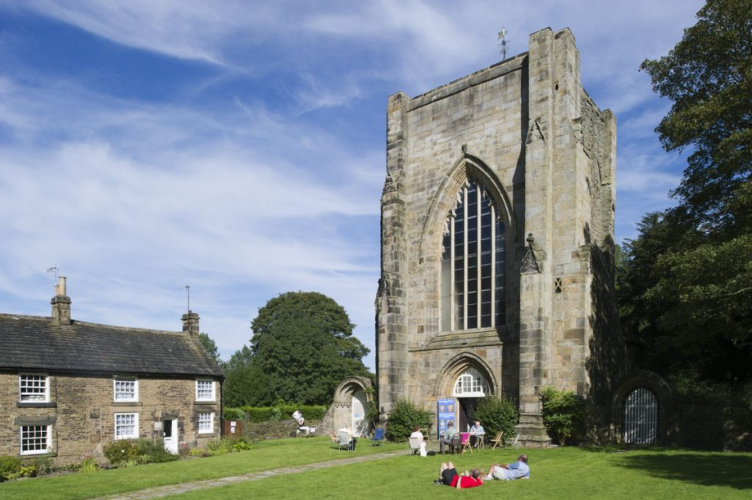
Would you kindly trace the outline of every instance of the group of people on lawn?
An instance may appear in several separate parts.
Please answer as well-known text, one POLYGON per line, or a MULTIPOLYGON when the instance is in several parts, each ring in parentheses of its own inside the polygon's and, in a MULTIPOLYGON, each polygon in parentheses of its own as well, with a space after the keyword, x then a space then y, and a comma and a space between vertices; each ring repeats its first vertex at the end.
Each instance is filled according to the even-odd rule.
MULTIPOLYGON (((516 462, 509 464, 492 464, 489 468, 488 475, 482 477, 482 470, 475 468, 463 475, 459 475, 452 462, 442 463, 439 472, 439 479, 435 480, 435 484, 450 486, 457 489, 477 487, 483 485, 483 480, 502 480, 506 481, 530 477, 530 470, 527 464, 528 456, 524 454, 519 456, 516 462)), ((446 445, 452 445, 452 440, 457 433, 452 422, 448 422, 447 427, 440 440, 440 452, 444 454, 446 445)), ((470 429, 470 435, 478 440, 482 439, 485 432, 480 422, 476 421, 470 429)))
POLYGON ((509 464, 493 464, 489 466, 489 474, 482 478, 482 470, 475 468, 463 475, 458 474, 457 470, 452 462, 442 463, 439 472, 439 479, 435 480, 435 484, 448 486, 459 489, 463 489, 477 487, 482 485, 484 480, 495 480, 509 481, 523 478, 528 479, 530 476, 530 470, 527 464, 528 460, 527 455, 523 454, 518 457, 516 462, 509 464))

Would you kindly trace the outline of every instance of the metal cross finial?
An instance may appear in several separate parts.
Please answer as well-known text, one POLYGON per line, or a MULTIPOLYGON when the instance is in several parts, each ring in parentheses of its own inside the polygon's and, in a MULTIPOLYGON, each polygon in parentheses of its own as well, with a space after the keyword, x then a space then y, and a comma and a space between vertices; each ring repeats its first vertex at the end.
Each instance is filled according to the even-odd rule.
POLYGON ((502 29, 498 34, 499 44, 500 48, 500 52, 502 56, 502 60, 505 60, 507 55, 508 49, 509 40, 506 39, 507 30, 503 26, 502 29))
POLYGON ((54 274, 54 281, 56 285, 58 280, 58 276, 59 268, 56 266, 51 266, 53 267, 49 267, 47 270, 48 273, 53 272, 54 274))

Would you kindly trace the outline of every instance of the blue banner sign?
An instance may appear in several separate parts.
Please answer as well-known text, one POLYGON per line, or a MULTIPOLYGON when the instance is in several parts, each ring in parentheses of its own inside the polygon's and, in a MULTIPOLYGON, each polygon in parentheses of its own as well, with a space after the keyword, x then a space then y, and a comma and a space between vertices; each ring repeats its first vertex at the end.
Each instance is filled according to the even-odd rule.
POLYGON ((447 428, 447 423, 455 420, 455 409, 456 401, 452 398, 448 398, 444 399, 439 399, 437 411, 438 419, 438 437, 440 437, 447 428))

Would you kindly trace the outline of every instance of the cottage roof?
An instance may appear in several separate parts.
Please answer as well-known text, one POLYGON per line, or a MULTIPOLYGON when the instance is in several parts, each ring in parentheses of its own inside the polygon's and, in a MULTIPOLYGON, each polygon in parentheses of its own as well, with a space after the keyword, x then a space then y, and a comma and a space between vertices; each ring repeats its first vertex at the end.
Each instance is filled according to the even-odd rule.
POLYGON ((198 339, 187 333, 120 327, 71 320, 69 325, 57 326, 51 317, 26 316, 0 313, 0 369, 15 369, 136 374, 222 376, 217 363, 205 352, 198 339))

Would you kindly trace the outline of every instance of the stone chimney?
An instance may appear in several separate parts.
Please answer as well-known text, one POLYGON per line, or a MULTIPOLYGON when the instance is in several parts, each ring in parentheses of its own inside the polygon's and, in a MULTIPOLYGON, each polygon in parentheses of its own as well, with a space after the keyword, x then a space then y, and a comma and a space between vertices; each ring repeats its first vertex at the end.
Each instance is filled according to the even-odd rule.
POLYGON ((198 337, 200 331, 199 328, 199 315, 189 310, 187 313, 182 316, 183 328, 183 332, 188 334, 193 337, 198 337))
POLYGON ((70 309, 71 299, 67 296, 66 285, 66 278, 60 275, 58 282, 55 286, 55 296, 51 299, 52 309, 52 318, 53 324, 61 326, 71 324, 71 313, 70 309))

